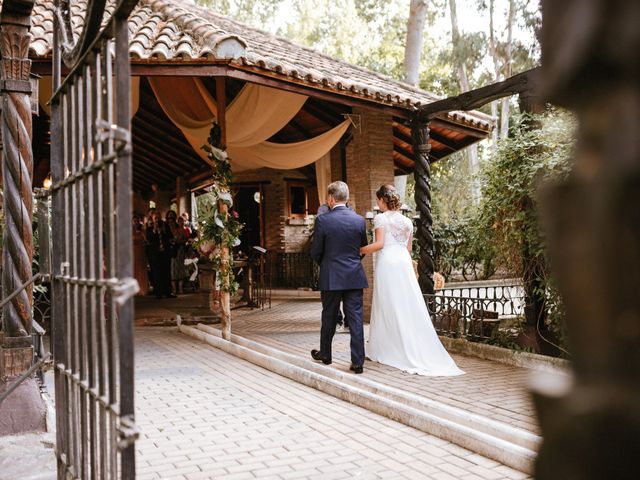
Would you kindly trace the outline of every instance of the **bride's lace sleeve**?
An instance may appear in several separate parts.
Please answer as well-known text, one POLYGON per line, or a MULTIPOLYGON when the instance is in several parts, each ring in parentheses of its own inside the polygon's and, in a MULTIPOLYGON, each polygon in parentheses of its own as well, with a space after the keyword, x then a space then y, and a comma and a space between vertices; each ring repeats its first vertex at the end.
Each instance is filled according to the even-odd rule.
POLYGON ((380 228, 381 227, 385 227, 385 223, 384 218, 386 217, 382 214, 378 214, 374 216, 373 221, 374 229, 380 228))

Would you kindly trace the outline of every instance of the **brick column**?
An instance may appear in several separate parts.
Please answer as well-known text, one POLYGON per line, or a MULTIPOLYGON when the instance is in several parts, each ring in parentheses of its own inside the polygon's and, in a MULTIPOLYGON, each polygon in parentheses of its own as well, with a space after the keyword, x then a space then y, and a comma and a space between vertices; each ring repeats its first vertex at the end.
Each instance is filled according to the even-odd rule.
MULTIPOLYGON (((354 116, 359 116, 360 126, 360 132, 353 128, 353 139, 347 147, 347 182, 350 188, 351 201, 355 204, 355 210, 364 217, 366 211, 371 211, 376 204, 375 192, 382 183, 393 184, 394 178, 392 117, 374 110, 358 107, 354 107, 353 112, 354 116)), ((372 255, 367 255, 363 262, 369 282, 370 288, 365 290, 364 301, 364 317, 365 323, 369 321, 373 288, 373 260, 372 255)))

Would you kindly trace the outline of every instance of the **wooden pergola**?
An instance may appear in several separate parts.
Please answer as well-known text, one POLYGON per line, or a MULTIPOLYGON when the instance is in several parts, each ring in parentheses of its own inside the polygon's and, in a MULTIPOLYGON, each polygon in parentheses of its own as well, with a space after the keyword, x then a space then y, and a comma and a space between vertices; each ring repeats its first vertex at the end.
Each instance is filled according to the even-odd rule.
MULTIPOLYGON (((134 188, 142 192, 149 190, 152 185, 170 189, 175 188, 175 179, 181 176, 182 188, 191 188, 207 176, 209 169, 163 112, 144 77, 199 77, 217 102, 229 104, 247 82, 310 96, 300 112, 269 141, 287 143, 309 139, 336 126, 358 106, 371 109, 393 117, 393 160, 396 175, 413 173, 415 164, 413 142, 409 123, 413 110, 438 99, 432 94, 264 33, 186 2, 157 0, 141 0, 129 17, 130 33, 131 75, 140 78, 140 107, 132 122, 134 149, 134 188)), ((493 119, 480 113, 447 112, 431 120, 429 159, 436 161, 487 137, 493 125, 493 119)), ((44 77, 51 75, 51 34, 53 11, 53 0, 37 0, 32 18, 32 41, 29 49, 33 72, 44 77)), ((34 122, 35 167, 34 184, 38 186, 47 175, 49 119, 44 114, 34 122)), ((86 1, 71 4, 72 16, 82 16, 86 1)), ((304 171, 314 177, 313 167, 304 171)), ((343 148, 349 140, 347 136, 342 142, 343 148)))

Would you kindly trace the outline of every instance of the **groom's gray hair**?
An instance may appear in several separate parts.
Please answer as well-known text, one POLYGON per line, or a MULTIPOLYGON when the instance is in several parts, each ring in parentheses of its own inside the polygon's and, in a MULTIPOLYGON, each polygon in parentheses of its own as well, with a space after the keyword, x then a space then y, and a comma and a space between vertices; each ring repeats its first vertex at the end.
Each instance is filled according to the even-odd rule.
POLYGON ((335 201, 340 202, 346 202, 349 198, 349 190, 348 186, 345 182, 339 181, 335 181, 328 185, 327 191, 328 195, 333 197, 335 201))

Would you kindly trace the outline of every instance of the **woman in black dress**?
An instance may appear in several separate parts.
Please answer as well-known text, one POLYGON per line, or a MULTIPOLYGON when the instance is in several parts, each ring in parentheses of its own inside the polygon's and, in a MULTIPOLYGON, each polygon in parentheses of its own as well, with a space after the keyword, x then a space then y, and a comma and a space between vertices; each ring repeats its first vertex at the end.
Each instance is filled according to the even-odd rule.
POLYGON ((164 221, 162 221, 161 214, 157 211, 152 214, 152 223, 147 228, 147 239, 149 246, 150 256, 149 261, 153 263, 153 287, 155 298, 175 298, 171 291, 171 268, 172 250, 171 243, 172 239, 170 230, 164 221))

